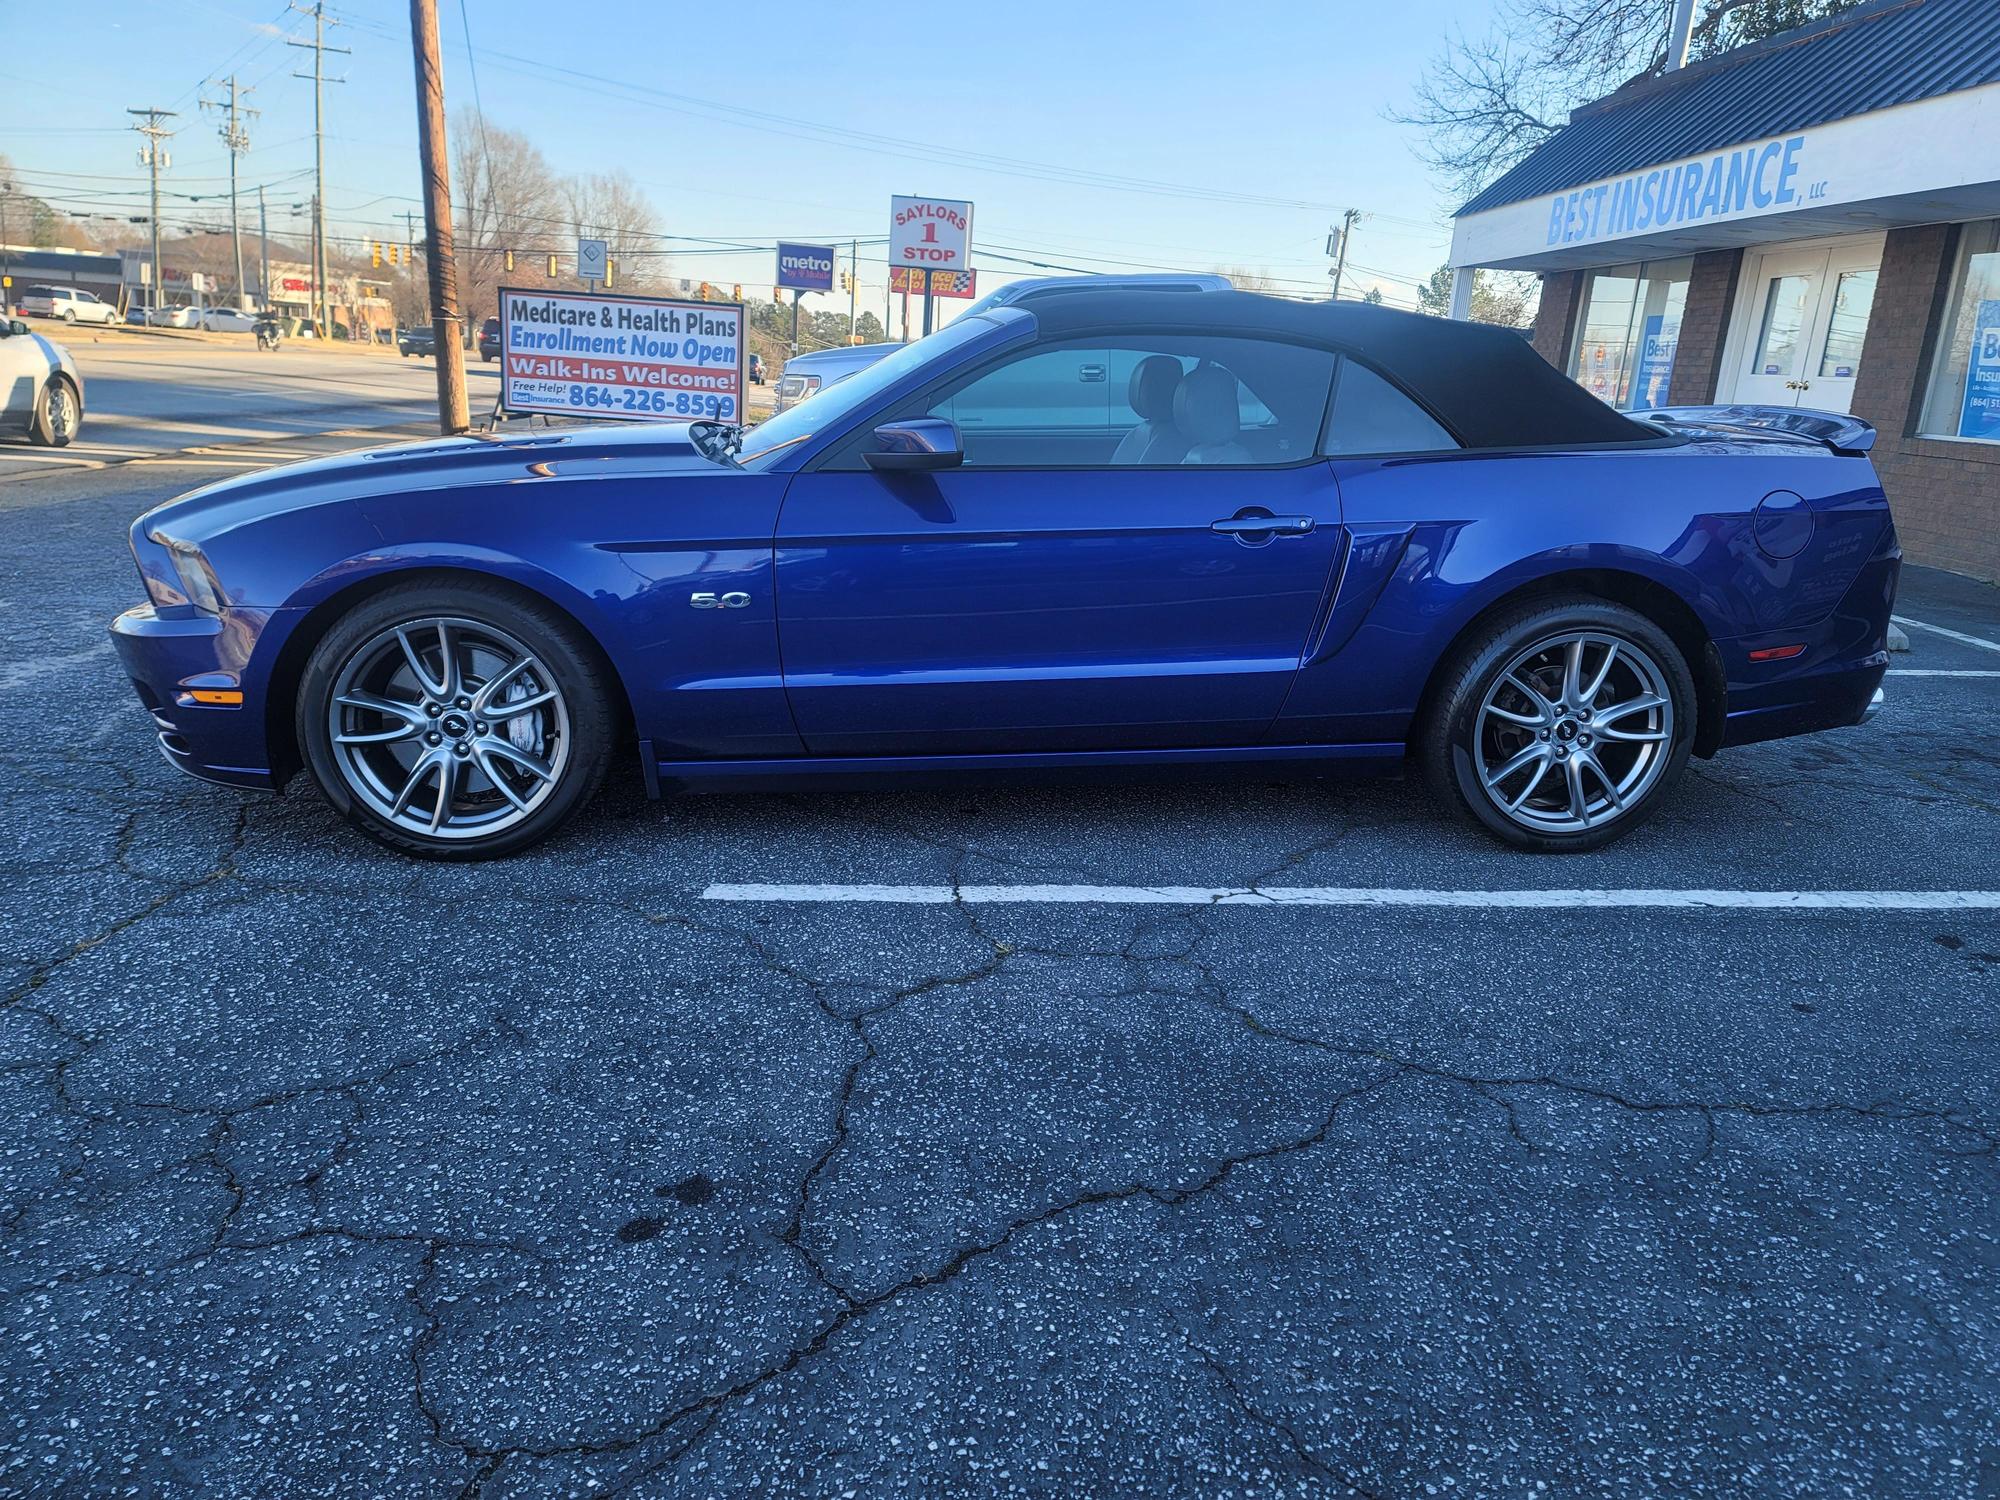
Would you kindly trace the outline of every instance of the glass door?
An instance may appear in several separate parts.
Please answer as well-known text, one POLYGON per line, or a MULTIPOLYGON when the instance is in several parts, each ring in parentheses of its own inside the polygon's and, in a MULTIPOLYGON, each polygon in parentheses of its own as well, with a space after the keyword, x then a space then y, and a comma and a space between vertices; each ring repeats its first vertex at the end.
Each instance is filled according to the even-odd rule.
POLYGON ((1807 408, 1842 413, 1849 411, 1863 350, 1879 267, 1880 244, 1866 246, 1768 254, 1759 259, 1748 347, 1735 384, 1734 400, 1742 403, 1807 408))

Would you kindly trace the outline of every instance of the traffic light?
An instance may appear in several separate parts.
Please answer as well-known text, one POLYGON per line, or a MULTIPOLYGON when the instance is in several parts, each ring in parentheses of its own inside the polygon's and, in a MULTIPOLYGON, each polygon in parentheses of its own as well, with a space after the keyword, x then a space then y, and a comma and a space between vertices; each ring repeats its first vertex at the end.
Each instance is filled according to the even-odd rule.
POLYGON ((700 284, 698 291, 699 300, 706 301, 711 299, 711 284, 703 280, 700 284))
POLYGON ((393 243, 388 246, 388 254, 389 262, 393 267, 399 263, 399 254, 401 247, 393 243))
POLYGON ((615 261, 607 258, 603 285, 608 289, 614 285, 615 277, 615 261))
POLYGON ((504 252, 503 258, 505 271, 509 273, 513 272, 515 268, 515 258, 514 253, 510 248, 504 252))
POLYGON ((740 283, 733 284, 731 300, 740 302, 742 299, 742 287, 740 283))
POLYGON ((774 286, 772 290, 772 296, 774 304, 783 306, 783 288, 774 286))
POLYGON ((371 263, 374 268, 379 268, 382 264, 382 245, 378 242, 372 242, 372 248, 371 263))
POLYGON ((557 268, 558 256, 554 253, 550 253, 547 258, 547 275, 550 280, 556 279, 558 272, 557 268))
POLYGON ((854 279, 852 271, 843 271, 841 275, 841 291, 846 292, 852 292, 854 285, 854 279))

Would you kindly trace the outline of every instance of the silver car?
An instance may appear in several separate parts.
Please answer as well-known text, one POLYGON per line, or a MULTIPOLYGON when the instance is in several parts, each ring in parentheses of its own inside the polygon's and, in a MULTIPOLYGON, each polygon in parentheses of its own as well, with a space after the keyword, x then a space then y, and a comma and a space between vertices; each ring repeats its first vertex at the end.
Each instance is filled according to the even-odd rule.
POLYGON ((84 409, 84 383, 67 349, 31 330, 27 324, 17 319, 0 321, 0 431, 10 435, 24 433, 31 441, 48 446, 67 446, 79 433, 84 409))

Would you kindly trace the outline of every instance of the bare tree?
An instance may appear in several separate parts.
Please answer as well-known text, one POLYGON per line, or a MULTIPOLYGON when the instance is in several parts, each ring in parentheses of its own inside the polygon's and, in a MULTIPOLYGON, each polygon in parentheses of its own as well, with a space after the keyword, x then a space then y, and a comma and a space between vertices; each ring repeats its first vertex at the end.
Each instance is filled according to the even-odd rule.
POLYGON ((665 278, 666 264, 658 254, 658 218, 644 194, 624 173, 567 177, 561 185, 566 217, 577 234, 607 240, 607 256, 618 263, 618 285, 642 288, 665 278))
MULTIPOLYGON (((1539 299, 1539 281, 1531 274, 1482 270, 1475 271, 1470 308, 1470 321, 1516 328, 1527 327, 1533 322, 1539 299)), ((1449 315, 1454 275, 1451 266, 1439 266, 1417 291, 1418 310, 1439 317, 1449 315)))
POLYGON ((505 278, 505 254, 511 250, 518 257, 545 257, 549 251, 567 248, 561 184, 538 148, 521 134, 484 122, 475 111, 460 110, 451 131, 454 187, 463 205, 457 234, 461 304, 470 322, 485 317, 497 307, 497 288, 505 278))
MULTIPOLYGON (((1570 111, 1634 80, 1658 74, 1665 66, 1673 0, 1500 0, 1493 29, 1480 37, 1452 36, 1416 87, 1412 106, 1390 117, 1426 131, 1425 158, 1461 201, 1493 181, 1566 123, 1570 111)), ((1853 6, 1861 0, 1699 0, 1689 56, 1709 56, 1853 6)))

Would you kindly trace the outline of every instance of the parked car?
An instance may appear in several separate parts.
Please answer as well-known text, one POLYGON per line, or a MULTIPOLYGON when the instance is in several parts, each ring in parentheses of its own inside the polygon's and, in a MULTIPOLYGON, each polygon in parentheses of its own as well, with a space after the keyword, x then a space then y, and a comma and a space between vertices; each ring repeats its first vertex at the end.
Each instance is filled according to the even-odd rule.
POLYGON ((212 307, 203 311, 200 316, 200 327, 207 331, 254 333, 259 315, 232 308, 212 307))
POLYGON ((69 352, 62 345, 35 332, 21 319, 0 319, 0 430, 11 435, 24 435, 37 444, 59 447, 72 443, 80 430, 84 411, 84 383, 69 352))
POLYGON ((754 352, 749 354, 748 365, 748 375, 751 383, 759 385, 765 384, 767 379, 767 368, 765 360, 761 354, 754 352))
POLYGON ((147 321, 150 326, 178 328, 194 328, 199 325, 200 311, 189 304, 188 306, 156 307, 149 311, 147 321))
POLYGON ((499 856, 546 837, 595 792, 620 744, 636 743, 654 792, 1146 765, 1316 772, 1413 760, 1445 807, 1525 850, 1587 850, 1632 830, 1666 801, 1690 754, 1862 722, 1878 707, 1900 551, 1862 420, 1789 408, 1687 408, 1634 420, 1560 375, 1513 332, 1357 304, 1156 291, 1063 294, 967 316, 762 425, 601 426, 409 445, 224 480, 141 516, 129 537, 149 601, 113 622, 113 639, 174 764, 226 784, 276 787, 303 766, 337 810, 385 846, 436 859, 499 856), (222 699, 194 700, 187 683, 226 684, 222 699))
POLYGON ((397 347, 400 355, 405 358, 413 356, 421 357, 435 356, 436 344, 434 329, 427 325, 399 329, 397 335, 397 347))
POLYGON ((824 389, 866 369, 905 346, 897 341, 818 350, 794 356, 785 362, 775 388, 775 413, 782 413, 824 389))
POLYGON ((60 319, 69 324, 115 325, 119 319, 115 306, 80 288, 38 285, 27 288, 18 298, 16 310, 21 315, 60 319))
MULTIPOLYGON (((1007 284, 973 303, 960 318, 1045 297, 1116 291, 1202 292, 1234 290, 1227 277, 1209 273, 1153 273, 1147 274, 1027 278, 1007 284)), ((816 351, 787 360, 776 389, 775 412, 783 412, 827 386, 838 383, 904 346, 898 342, 885 342, 816 351)))
POLYGON ((143 305, 136 303, 129 306, 123 320, 126 325, 135 326, 146 326, 148 319, 148 311, 143 305))
POLYGON ((490 362, 497 359, 501 351, 501 342, 502 334, 500 320, 496 317, 490 317, 482 323, 477 337, 478 350, 483 361, 490 362))

